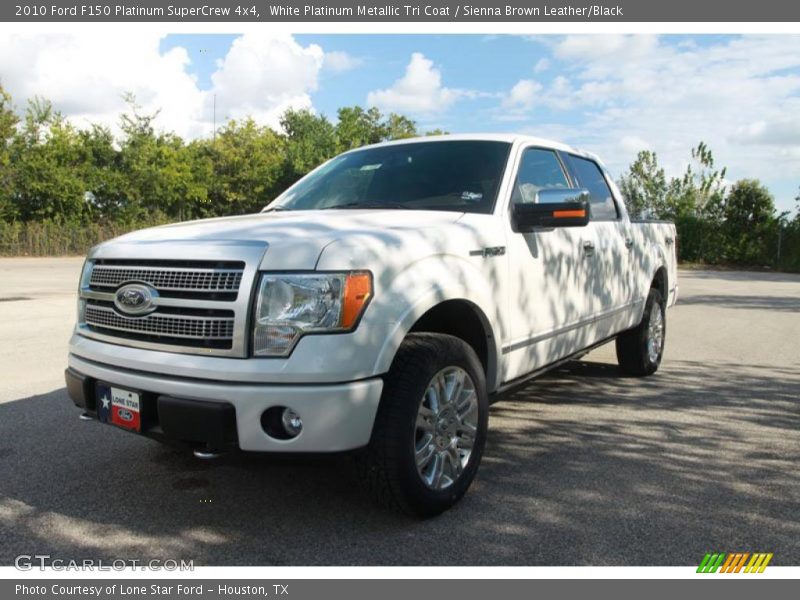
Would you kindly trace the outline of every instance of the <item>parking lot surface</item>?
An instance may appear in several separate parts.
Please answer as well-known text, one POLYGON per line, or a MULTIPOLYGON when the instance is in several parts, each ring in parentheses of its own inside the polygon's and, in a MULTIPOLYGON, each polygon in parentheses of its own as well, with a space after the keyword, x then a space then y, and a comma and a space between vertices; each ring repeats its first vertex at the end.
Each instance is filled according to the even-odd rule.
POLYGON ((196 565, 694 565, 709 551, 773 551, 775 565, 800 565, 800 308, 800 275, 682 270, 680 303, 669 311, 666 351, 661 371, 647 379, 624 378, 618 373, 612 343, 535 381, 491 409, 489 437, 478 479, 460 505, 437 518, 421 521, 376 509, 362 496, 346 461, 231 456, 212 463, 96 422, 81 422, 62 385, 67 341, 75 314, 74 297, 80 259, 0 259, 0 540, 0 565, 10 565, 19 554, 48 554, 61 559, 193 559, 196 565))

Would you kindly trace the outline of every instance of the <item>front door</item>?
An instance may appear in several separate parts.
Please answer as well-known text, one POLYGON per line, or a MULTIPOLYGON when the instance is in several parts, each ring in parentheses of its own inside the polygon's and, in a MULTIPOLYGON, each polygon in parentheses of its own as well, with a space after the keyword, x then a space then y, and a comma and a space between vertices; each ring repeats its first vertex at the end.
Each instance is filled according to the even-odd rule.
MULTIPOLYGON (((526 233, 509 232, 509 333, 503 345, 505 382, 542 367, 579 350, 587 344, 592 308, 589 269, 593 248, 597 243, 593 226, 583 227, 561 227, 526 233)), ((511 203, 538 202, 538 190, 574 187, 557 152, 541 147, 527 147, 521 152, 511 203)))

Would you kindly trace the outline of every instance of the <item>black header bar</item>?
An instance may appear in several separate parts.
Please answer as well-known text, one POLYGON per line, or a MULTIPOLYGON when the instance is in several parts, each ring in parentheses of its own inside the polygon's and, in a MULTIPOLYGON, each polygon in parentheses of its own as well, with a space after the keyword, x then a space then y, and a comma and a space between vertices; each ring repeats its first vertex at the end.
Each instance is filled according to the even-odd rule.
POLYGON ((0 3, 0 21, 7 22, 353 22, 536 22, 540 23, 607 22, 800 22, 800 2, 788 0, 761 0, 757 2, 740 0, 618 0, 611 2, 596 0, 575 1, 503 0, 431 0, 364 3, 356 0, 158 0, 88 0, 12 0, 0 3))

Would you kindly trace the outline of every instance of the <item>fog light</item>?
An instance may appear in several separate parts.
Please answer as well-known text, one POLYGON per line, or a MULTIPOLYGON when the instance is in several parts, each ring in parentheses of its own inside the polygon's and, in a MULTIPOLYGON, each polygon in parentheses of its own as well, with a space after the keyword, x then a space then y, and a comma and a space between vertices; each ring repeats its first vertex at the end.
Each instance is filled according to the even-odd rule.
POLYGON ((296 437, 302 430, 302 421, 298 413, 289 407, 283 410, 282 419, 282 424, 287 434, 291 437, 296 437))
POLYGON ((267 435, 274 439, 287 441, 295 438, 301 433, 303 425, 300 415, 291 408, 283 406, 272 406, 264 411, 261 416, 261 424, 262 428, 267 435))

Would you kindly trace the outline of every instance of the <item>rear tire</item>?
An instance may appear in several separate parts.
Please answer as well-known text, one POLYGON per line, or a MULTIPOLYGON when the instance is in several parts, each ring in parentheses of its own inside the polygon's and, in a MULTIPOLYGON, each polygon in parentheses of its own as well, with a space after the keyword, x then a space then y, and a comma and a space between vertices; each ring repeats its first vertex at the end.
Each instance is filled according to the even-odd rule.
POLYGON ((641 322, 638 326, 619 335, 616 340, 616 351, 619 365, 624 373, 635 376, 646 376, 655 373, 659 367, 663 355, 666 332, 666 315, 663 297, 658 289, 651 288, 647 298, 641 322))
POLYGON ((484 372, 478 357, 470 346, 456 337, 440 334, 416 333, 408 335, 401 345, 386 377, 381 401, 369 445, 357 456, 358 478, 369 494, 381 505, 414 515, 426 517, 437 515, 455 504, 466 492, 475 477, 484 447, 488 421, 488 401, 484 372))

